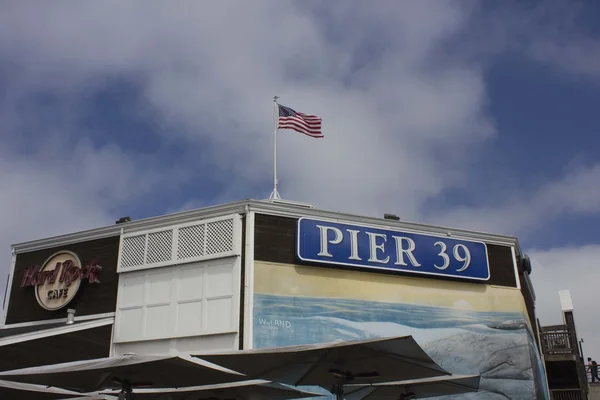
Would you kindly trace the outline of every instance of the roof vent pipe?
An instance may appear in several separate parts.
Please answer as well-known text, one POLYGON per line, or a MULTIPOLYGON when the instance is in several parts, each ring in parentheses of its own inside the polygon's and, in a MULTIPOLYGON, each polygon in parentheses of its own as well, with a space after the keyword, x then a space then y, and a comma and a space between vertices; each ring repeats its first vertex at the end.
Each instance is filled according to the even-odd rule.
POLYGON ((76 311, 75 309, 68 309, 67 312, 67 320, 66 324, 69 325, 74 323, 74 319, 76 311))

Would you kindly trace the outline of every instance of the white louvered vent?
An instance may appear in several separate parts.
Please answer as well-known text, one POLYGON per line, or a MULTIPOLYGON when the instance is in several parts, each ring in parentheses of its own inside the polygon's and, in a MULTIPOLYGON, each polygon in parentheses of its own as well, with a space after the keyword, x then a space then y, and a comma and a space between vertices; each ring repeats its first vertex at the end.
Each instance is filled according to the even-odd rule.
POLYGON ((152 264, 170 261, 172 256, 173 242, 172 240, 173 236, 173 230, 168 230, 164 231, 161 231, 148 234, 148 244, 146 254, 146 264, 152 264))
POLYGON ((207 223, 207 229, 206 254, 209 255, 233 251, 233 241, 231 240, 233 237, 233 219, 217 221, 207 223))
POLYGON ((121 257, 120 268, 129 268, 144 265, 144 259, 145 245, 146 235, 138 235, 125 238, 123 240, 121 248, 121 257))
POLYGON ((205 255, 204 248, 204 241, 206 224, 200 224, 179 228, 179 237, 177 253, 177 259, 182 260, 200 257, 205 255))
POLYGON ((130 271, 211 259, 231 256, 240 254, 241 242, 241 223, 240 216, 236 214, 231 216, 218 218, 179 225, 167 229, 153 230, 122 235, 122 242, 118 272, 130 271))

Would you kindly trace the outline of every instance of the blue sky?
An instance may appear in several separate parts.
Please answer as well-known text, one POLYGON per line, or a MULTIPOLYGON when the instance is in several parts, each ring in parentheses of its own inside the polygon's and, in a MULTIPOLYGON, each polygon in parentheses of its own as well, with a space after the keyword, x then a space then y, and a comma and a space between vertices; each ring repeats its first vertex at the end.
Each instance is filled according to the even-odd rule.
POLYGON ((596 272, 600 255, 600 137, 597 130, 600 125, 600 5, 591 2, 547 1, 509 2, 441 1, 379 1, 377 7, 356 1, 258 1, 235 2, 127 3, 118 2, 51 4, 29 1, 2 3, 0 10, 0 182, 5 189, 0 197, 0 255, 4 260, 0 280, 3 288, 12 243, 109 224, 124 215, 139 218, 245 198, 267 198, 271 189, 272 95, 281 95, 281 104, 322 116, 325 139, 317 140, 289 131, 280 131, 280 189, 284 198, 313 203, 316 207, 378 216, 390 211, 408 220, 515 235, 533 259, 539 317, 545 325, 561 322, 557 290, 571 289, 586 352, 600 359, 600 327, 594 290, 600 280, 596 272))

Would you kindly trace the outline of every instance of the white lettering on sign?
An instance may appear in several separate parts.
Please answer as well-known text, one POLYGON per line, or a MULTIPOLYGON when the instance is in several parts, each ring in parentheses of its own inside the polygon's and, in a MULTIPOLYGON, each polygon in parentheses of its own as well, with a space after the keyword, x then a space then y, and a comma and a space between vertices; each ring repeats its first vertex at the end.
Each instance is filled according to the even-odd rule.
POLYGON ((405 237, 395 236, 391 236, 395 239, 396 245, 396 260, 395 264, 400 265, 407 266, 406 261, 405 263, 404 255, 407 255, 411 263, 415 267, 420 267, 421 265, 417 260, 413 254, 413 252, 416 248, 416 244, 411 238, 405 237), (404 249, 403 243, 407 243, 408 247, 404 249))
MULTIPOLYGON (((395 242, 395 254, 394 265, 408 266, 407 260, 414 267, 421 267, 421 263, 417 259, 414 253, 416 249, 416 244, 414 240, 408 237, 391 235, 395 242)), ((333 257, 331 252, 332 248, 343 243, 344 237, 344 233, 341 229, 331 226, 317 225, 320 232, 320 249, 318 256, 333 257), (330 233, 334 234, 330 239, 330 233)), ((380 258, 386 253, 387 234, 371 232, 365 230, 364 233, 368 236, 369 250, 369 256, 368 261, 383 264, 388 264, 390 260, 389 255, 384 258, 380 258)), ((465 271, 470 265, 471 261, 471 255, 469 250, 464 244, 458 244, 453 247, 452 253, 455 260, 463 263, 462 267, 457 272, 465 271)), ((362 261, 362 259, 359 255, 359 237, 360 231, 355 229, 345 229, 348 235, 350 244, 348 259, 362 261)), ((451 265, 451 258, 447 253, 448 247, 443 241, 438 241, 433 244, 440 248, 438 255, 441 259, 441 265, 435 264, 433 266, 439 270, 445 270, 451 265)))
POLYGON ((450 264, 450 259, 448 255, 444 252, 447 250, 447 245, 443 242, 439 241, 435 243, 434 242, 434 246, 440 246, 441 248, 440 253, 439 251, 438 256, 442 257, 443 261, 443 265, 439 266, 436 264, 434 264, 434 267, 440 270, 444 270, 447 269, 450 264))
POLYGON ((348 229, 345 231, 349 232, 350 236, 351 250, 351 254, 349 258, 351 260, 363 260, 359 257, 358 252, 358 235, 359 231, 357 230, 348 229))
POLYGON ((328 226, 317 225, 320 231, 320 239, 321 237, 320 246, 320 252, 317 254, 320 256, 333 257, 331 253, 329 253, 328 249, 328 245, 331 244, 336 245, 342 242, 343 238, 343 235, 341 230, 337 228, 328 226), (330 231, 334 232, 335 236, 333 240, 329 241, 328 238, 328 232, 330 231))
POLYGON ((453 277, 463 279, 486 281, 490 279, 490 268, 487 247, 484 242, 440 234, 419 233, 394 227, 382 227, 307 218, 299 218, 297 228, 297 257, 304 262, 343 265, 380 270, 388 270, 418 274, 453 277))
POLYGON ((267 319, 262 318, 258 318, 259 322, 259 325, 265 326, 267 329, 274 330, 278 330, 281 328, 286 329, 290 329, 292 328, 292 324, 291 322, 287 320, 267 319))
POLYGON ((370 232, 366 232, 369 238, 369 242, 370 256, 368 261, 372 262, 376 262, 385 264, 389 262, 389 256, 384 259, 379 259, 377 256, 377 251, 379 250, 385 253, 385 243, 387 239, 386 235, 382 234, 374 233, 370 232), (382 243, 377 244, 377 238, 383 239, 382 243))
POLYGON ((456 260, 464 263, 462 267, 461 268, 457 270, 457 272, 461 272, 465 270, 470 266, 471 260, 471 256, 470 252, 466 246, 462 244, 458 244, 454 246, 453 253, 453 254, 456 260), (461 256, 459 250, 462 249, 464 253, 464 256, 461 256))
POLYGON ((68 288, 62 288, 64 289, 59 289, 49 290, 47 294, 47 298, 49 299, 53 299, 66 298, 68 297, 68 288))

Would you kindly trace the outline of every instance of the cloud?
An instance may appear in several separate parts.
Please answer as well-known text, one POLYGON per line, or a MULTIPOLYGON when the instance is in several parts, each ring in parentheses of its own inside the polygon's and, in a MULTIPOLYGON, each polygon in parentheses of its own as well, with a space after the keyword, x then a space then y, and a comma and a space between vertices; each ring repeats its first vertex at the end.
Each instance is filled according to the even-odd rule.
POLYGON ((488 140, 494 131, 483 109, 486 99, 480 68, 459 61, 430 63, 441 43, 462 27, 467 14, 453 2, 386 3, 386 7, 374 8, 359 2, 325 6, 315 1, 302 8, 296 2, 256 2, 249 6, 241 2, 201 4, 187 2, 184 9, 137 2, 125 6, 110 2, 70 7, 48 7, 33 14, 28 2, 13 4, 0 18, 0 50, 19 65, 19 90, 39 89, 40 85, 57 90, 73 89, 90 90, 109 76, 133 74, 140 77, 144 99, 154 108, 166 134, 191 143, 208 142, 212 152, 203 154, 203 159, 214 167, 211 172, 224 177, 237 176, 246 186, 263 185, 270 179, 272 117, 271 96, 279 94, 284 104, 323 116, 326 140, 312 141, 291 132, 280 132, 280 179, 284 196, 313 201, 319 206, 329 208, 344 202, 347 210, 377 213, 395 206, 400 195, 407 214, 416 215, 420 202, 452 185, 465 163, 459 154, 488 140), (222 20, 228 20, 227 29, 223 29, 222 20), (370 206, 378 198, 379 207, 370 206))
POLYGON ((27 154, 21 153, 7 142, 0 140, 0 185, 3 189, 0 198, 0 218, 2 225, 0 232, 0 253, 3 259, 0 278, 0 284, 3 289, 10 264, 10 244, 114 224, 117 209, 128 207, 129 202, 143 203, 146 195, 158 186, 167 189, 178 182, 183 175, 176 169, 163 171, 149 166, 138 157, 125 154, 118 148, 110 145, 99 147, 84 139, 73 142, 59 136, 50 136, 46 138, 38 138, 37 143, 29 143, 27 154))
POLYGON ((537 297, 536 313, 542 325, 554 325, 563 323, 560 301, 558 294, 558 290, 569 290, 573 301, 574 309, 574 314, 578 337, 584 339, 584 357, 600 358, 600 339, 598 335, 600 328, 600 320, 597 316, 598 312, 598 300, 593 283, 597 278, 598 261, 600 257, 600 244, 568 247, 547 250, 531 250, 532 272, 531 276, 537 297))
POLYGON ((478 207, 457 207, 453 209, 435 212, 429 215, 428 220, 439 224, 477 230, 524 236, 564 215, 592 215, 600 213, 600 187, 597 183, 600 179, 600 164, 572 167, 568 170, 558 180, 551 180, 534 189, 510 190, 505 197, 494 198, 494 204, 478 207))
POLYGON ((597 81, 600 77, 600 39, 591 37, 578 35, 577 37, 566 40, 564 38, 558 41, 545 38, 541 38, 532 43, 530 49, 532 57, 544 63, 552 65, 571 76, 587 78, 592 78, 593 81, 597 81))
MULTIPOLYGON (((600 165, 592 165, 568 171, 557 180, 544 183, 533 190, 512 186, 509 196, 471 207, 428 209, 423 206, 451 190, 468 186, 469 171, 479 164, 478 149, 492 144, 499 135, 489 114, 484 67, 496 55, 517 49, 530 58, 592 76, 594 58, 583 59, 597 43, 578 41, 580 47, 571 47, 571 40, 581 38, 571 33, 562 41, 553 41, 547 8, 536 7, 526 12, 503 6, 491 11, 467 1, 378 2, 378 8, 360 1, 246 1, 161 3, 103 1, 61 5, 23 1, 4 4, 0 19, 0 81, 4 88, 0 95, 0 183, 12 189, 0 198, 0 218, 7 219, 0 233, 0 258, 9 260, 8 243, 113 223, 118 206, 138 207, 166 187, 176 188, 193 174, 181 171, 201 171, 217 185, 200 188, 183 199, 175 196, 158 206, 168 210, 251 197, 265 197, 270 193, 273 121, 272 95, 279 95, 284 105, 323 116, 325 139, 312 139, 288 130, 278 133, 280 189, 283 197, 313 203, 315 207, 373 215, 395 212, 405 219, 522 235, 563 214, 585 215, 598 212, 600 165), (80 101, 113 83, 115 78, 139 84, 138 102, 150 112, 164 143, 177 143, 185 154, 174 169, 156 154, 154 160, 139 154, 135 146, 99 145, 91 139, 92 128, 82 123, 80 101), (30 100, 40 93, 51 94, 59 105, 49 111, 30 100), (562 62, 566 50, 579 64, 562 62), (24 149, 39 142, 33 151, 24 149)), ((118 132, 137 141, 146 140, 147 131, 118 132)), ((551 22, 565 15, 565 3, 551 13, 551 22)))
POLYGON ((524 42, 523 49, 529 57, 543 64, 551 66, 562 72, 567 76, 577 78, 583 78, 590 82, 596 81, 600 76, 600 35, 592 29, 585 28, 594 18, 594 14, 585 3, 556 1, 540 3, 529 12, 531 19, 528 26, 523 14, 521 21, 530 39, 524 42))
POLYGON ((593 84, 600 78, 600 36, 596 30, 587 28, 594 25, 595 12, 593 4, 566 0, 548 0, 541 2, 497 2, 493 4, 476 4, 469 8, 471 17, 469 29, 464 29, 462 39, 458 44, 460 51, 481 60, 485 63, 493 63, 495 57, 509 54, 514 57, 518 55, 546 67, 550 67, 558 74, 554 75, 563 79, 582 79, 593 84))

